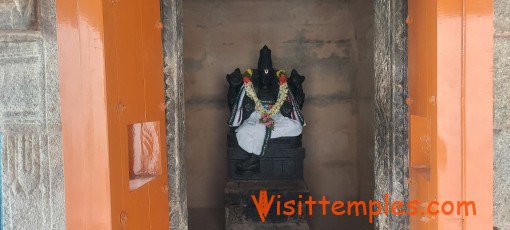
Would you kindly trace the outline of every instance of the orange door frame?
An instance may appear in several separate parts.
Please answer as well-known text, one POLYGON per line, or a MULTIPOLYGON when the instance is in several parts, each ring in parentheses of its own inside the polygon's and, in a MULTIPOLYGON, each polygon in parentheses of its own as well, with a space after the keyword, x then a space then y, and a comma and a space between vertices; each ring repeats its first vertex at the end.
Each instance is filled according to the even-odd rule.
POLYGON ((161 33, 160 0, 57 0, 57 27, 61 104, 62 132, 66 199, 66 229, 168 229, 169 225, 165 119, 164 86, 161 33), (143 152, 151 154, 159 152, 159 171, 154 173, 149 182, 136 189, 130 189, 133 179, 133 161, 130 146, 137 146, 129 142, 128 125, 146 122, 159 123, 159 129, 146 128, 151 135, 142 135, 142 146, 145 140, 153 141, 146 145, 153 149, 143 152))
MULTIPOLYGON (((128 164, 127 154, 123 146, 127 123, 156 120, 164 124, 163 111, 157 112, 162 105, 162 82, 153 81, 154 87, 161 95, 143 92, 150 100, 130 97, 130 93, 122 94, 123 86, 135 95, 141 91, 136 74, 162 74, 160 39, 154 42, 140 34, 156 34, 150 28, 160 28, 159 18, 159 0, 146 1, 142 4, 127 4, 133 1, 91 0, 57 0, 57 30, 58 34, 63 147, 66 196, 66 220, 68 229, 117 229, 122 227, 137 229, 168 229, 168 207, 166 177, 166 167, 159 178, 140 190, 129 193, 127 172, 128 164), (144 44, 153 52, 147 58, 142 51, 130 66, 129 53, 119 53, 119 49, 138 52, 144 44), (134 25, 141 29, 139 33, 130 33, 122 29, 134 25), (133 71, 123 71, 122 81, 129 81, 124 85, 118 80, 119 68, 126 68, 133 71), (142 17, 124 17, 129 13, 140 13, 142 17), (140 7, 150 2, 157 7, 147 8, 140 7), (127 119, 118 114, 127 111, 127 119), (150 216, 145 202, 150 202, 150 216), (136 113, 142 106, 145 113, 136 113)), ((409 0, 409 74, 411 199, 417 199, 421 202, 435 201, 476 201, 476 215, 440 215, 411 216, 412 229, 492 229, 492 88, 493 8, 491 0, 409 0)), ((166 157, 163 153, 161 161, 166 163, 166 157)), ((162 125, 161 135, 166 134, 162 125)))
POLYGON ((471 229, 475 230, 493 229, 493 197, 493 91, 492 87, 493 43, 493 0, 409 0, 408 27, 408 70, 410 126, 410 200, 418 200, 419 210, 418 215, 411 216, 411 229, 471 229), (468 215, 463 211, 458 215, 458 201, 474 201, 476 213, 470 208, 468 215), (441 211, 438 215, 431 214, 427 211, 441 211), (454 212, 447 215, 453 206, 454 212), (439 203, 428 203, 435 200, 439 203))

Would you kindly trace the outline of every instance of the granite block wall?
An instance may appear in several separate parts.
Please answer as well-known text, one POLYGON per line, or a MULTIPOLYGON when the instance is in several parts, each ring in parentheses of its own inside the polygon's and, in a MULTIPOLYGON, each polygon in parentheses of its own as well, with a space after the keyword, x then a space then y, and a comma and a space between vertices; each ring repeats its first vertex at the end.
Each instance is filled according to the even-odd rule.
POLYGON ((58 88, 55 6, 55 0, 5 0, 0 2, 0 131, 3 135, 2 154, 2 201, 3 229, 65 229, 63 166, 62 161, 60 127, 60 106, 58 88))
POLYGON ((495 21, 494 50, 494 226, 501 230, 505 230, 510 229, 510 155, 510 1, 506 0, 494 0, 494 17, 495 21))

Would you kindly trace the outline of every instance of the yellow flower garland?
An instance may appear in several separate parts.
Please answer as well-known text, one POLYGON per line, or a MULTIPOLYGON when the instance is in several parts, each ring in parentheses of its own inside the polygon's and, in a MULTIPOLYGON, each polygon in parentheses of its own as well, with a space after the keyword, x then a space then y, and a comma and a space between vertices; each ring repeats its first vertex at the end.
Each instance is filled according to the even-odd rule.
MULTIPOLYGON (((286 82, 280 84, 278 98, 276 102, 270 110, 266 110, 258 98, 254 89, 251 81, 246 82, 245 80, 244 84, 246 92, 246 95, 250 98, 255 102, 255 110, 261 114, 261 115, 265 114, 270 117, 271 117, 277 114, 280 110, 287 97, 288 91, 288 86, 286 82)), ((251 68, 245 71, 249 76, 251 79, 252 72, 251 68)), ((278 73, 283 72, 285 72, 280 70, 278 73)))

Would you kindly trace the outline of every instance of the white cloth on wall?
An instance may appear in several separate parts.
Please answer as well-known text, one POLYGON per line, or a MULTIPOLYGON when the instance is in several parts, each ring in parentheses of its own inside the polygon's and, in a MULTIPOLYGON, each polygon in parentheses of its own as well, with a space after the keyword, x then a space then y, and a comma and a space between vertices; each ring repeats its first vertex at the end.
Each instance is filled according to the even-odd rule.
MULTIPOLYGON (((261 155, 262 150, 266 133, 266 128, 265 124, 259 122, 261 115, 258 111, 254 111, 249 118, 244 121, 236 130, 236 135, 239 146, 246 151, 257 155, 261 155)), ((274 128, 271 133, 271 139, 275 138, 284 137, 294 137, 300 135, 303 127, 299 121, 291 119, 282 115, 281 113, 278 113, 272 117, 274 121, 274 128)))

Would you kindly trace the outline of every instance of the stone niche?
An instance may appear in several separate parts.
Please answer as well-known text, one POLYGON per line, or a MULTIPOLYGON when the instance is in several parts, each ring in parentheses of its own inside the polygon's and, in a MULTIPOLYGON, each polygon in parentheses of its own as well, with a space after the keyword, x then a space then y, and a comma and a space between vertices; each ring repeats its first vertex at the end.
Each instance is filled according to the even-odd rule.
POLYGON ((160 123, 156 121, 154 122, 147 122, 132 124, 128 126, 128 136, 129 143, 128 147, 129 161, 129 179, 130 177, 129 186, 131 191, 136 189, 149 182, 162 173, 162 167, 160 147, 161 140, 159 140, 160 132, 159 134, 160 127, 160 123))
MULTIPOLYGON (((190 229, 203 229, 208 226, 212 229, 223 229, 225 225, 224 204, 224 190, 229 174, 228 148, 224 137, 229 131, 227 124, 229 112, 226 99, 228 86, 224 76, 238 67, 242 70, 256 67, 260 48, 266 44, 272 51, 273 67, 289 71, 294 68, 306 77, 303 87, 306 94, 305 104, 302 111, 307 124, 302 133, 302 142, 307 154, 303 164, 303 176, 310 193, 315 197, 326 196, 332 200, 351 200, 370 199, 374 191, 374 85, 374 2, 370 0, 292 0, 271 1, 261 0, 217 1, 187 0, 183 2, 183 24, 184 94, 186 115, 185 152, 189 222, 190 229)), ((311 229, 369 229, 368 220, 354 217, 314 215, 307 219, 311 229)), ((232 152, 231 161, 235 161, 237 156, 232 152)))

